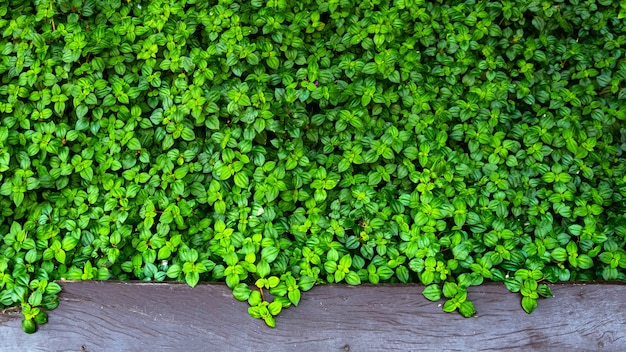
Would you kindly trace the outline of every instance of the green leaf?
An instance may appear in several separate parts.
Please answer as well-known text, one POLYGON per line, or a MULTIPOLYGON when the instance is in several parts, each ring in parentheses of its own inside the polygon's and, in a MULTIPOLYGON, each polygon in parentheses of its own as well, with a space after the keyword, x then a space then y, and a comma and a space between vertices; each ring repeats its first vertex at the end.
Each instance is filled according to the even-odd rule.
POLYGON ((76 115, 79 120, 83 118, 87 113, 88 111, 88 107, 82 104, 75 108, 76 115))
POLYGON ((563 248, 556 248, 552 251, 551 255, 554 260, 561 262, 567 260, 567 253, 565 249, 563 248))
POLYGON ((324 269, 327 273, 331 274, 336 272, 337 268, 337 263, 334 261, 329 261, 331 260, 324 262, 324 269))
POLYGON ((220 126, 219 120, 217 115, 210 115, 212 116, 208 116, 205 121, 205 126, 211 130, 219 130, 220 126))
POLYGON ((25 260, 29 263, 33 263, 37 261, 37 251, 34 249, 30 249, 26 254, 25 256, 25 260))
POLYGON ((434 273, 431 271, 425 271, 421 273, 420 273, 419 277, 422 284, 427 285, 429 285, 434 281, 435 277, 434 273))
POLYGON ((531 313, 535 310, 537 306, 537 300, 530 297, 526 296, 522 298, 522 307, 526 313, 530 314, 531 313))
POLYGON ((277 69, 279 68, 280 62, 276 56, 270 56, 272 57, 268 57, 266 61, 268 66, 269 67, 276 70, 277 69))
POLYGON ((456 284, 451 282, 445 282, 443 286, 443 295, 448 298, 451 298, 457 295, 458 289, 456 284))
POLYGON ((168 246, 164 246, 159 249, 157 257, 159 260, 166 259, 170 258, 171 254, 171 248, 168 246))
POLYGON ((181 136, 185 141, 192 141, 196 139, 193 129, 186 127, 184 127, 181 136))
POLYGON ((235 173, 234 178, 235 185, 239 186, 238 187, 246 189, 247 188, 249 184, 249 180, 247 175, 242 171, 242 172, 235 173))
POLYGON ((270 267, 267 261, 265 260, 261 260, 256 266, 256 274, 261 278, 263 278, 269 275, 270 273, 270 267))
POLYGON ((233 174, 233 172, 229 165, 223 165, 217 170, 219 175, 220 180, 224 181, 229 179, 233 174))
POLYGON ((54 295, 59 293, 62 289, 60 285, 54 282, 50 282, 46 287, 46 289, 45 293, 49 295, 54 295))
POLYGON ((233 295, 237 300, 242 301, 247 301, 251 294, 252 290, 250 290, 246 284, 242 283, 237 285, 233 288, 233 295))
POLYGON ((352 259, 350 255, 348 254, 347 254, 343 256, 342 257, 339 262, 339 265, 346 269, 351 267, 352 263, 352 259))
POLYGON ((370 75, 371 75, 377 72, 378 70, 377 66, 374 62, 370 62, 364 65, 362 72, 365 74, 370 75))
POLYGON ((128 143, 127 145, 130 150, 136 151, 141 150, 141 145, 138 139, 136 138, 131 138, 128 143))
POLYGON ((350 285, 357 285, 361 284, 361 281, 359 276, 356 272, 352 271, 351 271, 347 273, 345 277, 346 283, 348 283, 350 285))
POLYGON ((256 306, 260 304, 263 301, 262 298, 260 291, 256 290, 254 290, 250 292, 248 300, 248 304, 251 306, 256 306))
POLYGON ((42 292, 38 290, 34 290, 30 295, 28 299, 28 303, 32 306, 34 307, 39 306, 41 305, 43 297, 42 292))
POLYGON ((425 298, 431 301, 439 301, 441 298, 442 291, 438 284, 433 284, 431 285, 426 286, 422 293, 425 298))
POLYGON ((191 287, 195 287, 198 283, 199 279, 199 275, 197 272, 191 271, 193 272, 186 273, 185 276, 185 282, 191 287))
POLYGON ((295 289, 288 292, 288 298, 293 305, 296 306, 299 304, 301 297, 301 295, 300 290, 296 289, 295 289))
POLYGON ((577 257, 578 261, 578 267, 581 269, 591 269, 594 265, 593 259, 587 255, 583 254, 577 257))
POLYGON ((396 268, 396 275, 400 281, 400 282, 404 283, 408 283, 409 281, 409 271, 407 267, 405 266, 398 266, 400 267, 396 268))
POLYGON ((307 291, 311 289, 314 285, 315 284, 315 280, 312 278, 308 276, 302 276, 298 281, 298 285, 302 291, 307 291))
POLYGON ((167 276, 170 278, 178 278, 182 271, 182 268, 177 264, 173 264, 168 268, 167 272, 167 276))
POLYGON ((333 248, 330 248, 327 254, 327 260, 329 261, 333 261, 335 262, 339 260, 339 255, 337 250, 333 248))
POLYGON ((268 284, 269 288, 273 288, 277 286, 280 282, 280 280, 278 277, 274 276, 270 276, 267 281, 268 281, 268 284))
POLYGON ((282 308, 282 304, 276 300, 268 305, 268 309, 271 315, 272 314, 274 316, 278 315, 281 312, 282 308))
POLYGON ((476 310, 474 304, 470 301, 465 301, 460 304, 459 309, 459 313, 460 311, 461 315, 467 318, 474 316, 476 314, 476 310))
POLYGON ((269 247, 264 247, 261 252, 261 257, 268 263, 270 263, 274 261, 280 253, 280 249, 277 248, 272 246, 267 246, 269 247))
POLYGON ((54 257, 59 263, 64 264, 65 264, 66 256, 66 252, 61 249, 58 250, 54 252, 54 257))
POLYGON ((268 327, 273 328, 275 327, 275 319, 270 315, 266 315, 268 316, 264 316, 263 318, 265 322, 268 327))
POLYGON ((165 210, 161 215, 159 219, 160 223, 164 224, 168 224, 173 222, 174 218, 172 211, 165 210))
POLYGON ((542 284, 538 286, 538 291, 539 295, 543 297, 548 298, 553 296, 553 294, 550 288, 546 284, 542 284))
POLYGON ((28 334, 31 334, 35 332, 37 328, 36 325, 35 321, 32 319, 23 319, 21 323, 23 331, 28 334))
POLYGON ((35 322, 38 324, 44 324, 48 322, 48 316, 46 312, 42 311, 40 311, 35 317, 35 322))
POLYGON ((551 183, 555 182, 556 177, 555 173, 551 172, 546 172, 542 177, 543 180, 549 183, 551 183))
POLYGON ((442 308, 444 312, 450 313, 456 311, 457 307, 457 302, 453 299, 449 299, 444 303, 443 308, 442 308))

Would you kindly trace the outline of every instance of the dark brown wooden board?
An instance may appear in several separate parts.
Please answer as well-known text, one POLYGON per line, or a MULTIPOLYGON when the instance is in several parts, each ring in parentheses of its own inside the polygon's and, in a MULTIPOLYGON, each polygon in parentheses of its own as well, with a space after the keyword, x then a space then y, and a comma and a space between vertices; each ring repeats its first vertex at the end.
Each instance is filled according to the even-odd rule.
POLYGON ((0 351, 310 351, 511 351, 626 351, 626 285, 620 283, 608 284, 561 284, 551 285, 555 297, 541 300, 536 311, 529 316, 520 308, 520 297, 498 284, 487 284, 470 288, 469 297, 475 304, 478 312, 475 317, 466 319, 457 314, 442 313, 440 303, 427 301, 421 294, 423 287, 416 285, 363 285, 354 287, 338 285, 320 286, 302 294, 301 305, 284 310, 278 318, 276 329, 270 329, 261 321, 248 316, 246 302, 237 302, 224 284, 203 284, 192 289, 184 284, 108 282, 64 282, 60 307, 49 313, 49 323, 40 327, 37 333, 28 336, 21 331, 21 314, 9 312, 0 314, 0 351))

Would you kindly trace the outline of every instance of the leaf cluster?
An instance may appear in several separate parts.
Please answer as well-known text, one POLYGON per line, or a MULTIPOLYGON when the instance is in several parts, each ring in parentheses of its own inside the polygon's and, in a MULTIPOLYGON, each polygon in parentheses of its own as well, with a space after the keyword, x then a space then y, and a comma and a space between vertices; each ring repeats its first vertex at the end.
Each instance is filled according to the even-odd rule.
POLYGON ((443 310, 471 317, 475 312, 466 288, 488 281, 504 282, 511 291, 521 293, 523 310, 533 312, 538 298, 552 295, 546 283, 573 280, 622 280, 626 278, 626 126, 626 7, 618 1, 464 1, 428 2, 421 0, 266 0, 236 1, 157 0, 147 1, 94 0, 7 0, 0 7, 0 306, 22 305, 27 333, 46 321, 45 311, 58 305, 59 280, 179 280, 194 286, 200 282, 224 281, 238 300, 250 303, 249 314, 273 327, 280 310, 299 303, 302 292, 323 283, 416 282, 425 285, 424 296, 432 300, 446 299, 443 310))

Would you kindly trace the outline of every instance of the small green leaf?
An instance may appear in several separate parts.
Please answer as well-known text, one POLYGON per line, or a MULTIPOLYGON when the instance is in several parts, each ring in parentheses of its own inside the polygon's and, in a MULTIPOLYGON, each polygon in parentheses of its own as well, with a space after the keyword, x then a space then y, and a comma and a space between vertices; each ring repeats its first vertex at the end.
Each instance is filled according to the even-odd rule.
POLYGON ((178 278, 181 272, 182 272, 182 268, 177 264, 173 264, 168 268, 167 272, 167 276, 170 278, 178 278))
POLYGON ((235 185, 236 185, 241 188, 245 189, 248 187, 249 181, 248 176, 243 172, 239 172, 234 175, 234 179, 235 185))
POLYGON ((364 74, 371 75, 377 72, 378 71, 376 63, 372 62, 368 62, 370 63, 365 64, 362 71, 364 74))
POLYGON ((288 292, 288 297, 291 303, 295 306, 296 306, 299 304, 301 297, 301 293, 299 289, 294 289, 288 292))
POLYGON ((62 289, 60 285, 55 282, 49 282, 47 286, 46 287, 46 294, 50 295, 54 295, 60 292, 61 292, 62 289))
POLYGON ((60 250, 55 251, 54 256, 57 261, 62 264, 65 264, 66 257, 66 253, 62 249, 58 249, 60 250))
POLYGON ((236 285, 233 290, 233 295, 237 300, 242 301, 247 301, 251 294, 252 290, 250 290, 246 284, 242 283, 236 285))
POLYGON ((34 307, 41 305, 43 297, 42 292, 38 290, 34 290, 30 295, 28 301, 29 304, 34 307))
POLYGON ((551 290, 550 287, 545 284, 539 284, 537 292, 538 292, 540 296, 547 298, 554 296, 551 290))
POLYGON ((40 311, 35 317, 34 319, 37 324, 46 324, 48 321, 48 316, 46 312, 42 311, 40 311))
POLYGON ((455 283, 449 282, 445 282, 443 286, 443 295, 448 298, 452 298, 453 297, 457 294, 458 290, 457 286, 455 283))
POLYGON ((184 127, 181 135, 182 137, 185 141, 192 141, 196 139, 193 129, 186 127, 184 127))
POLYGON ((88 107, 82 104, 75 109, 76 115, 79 120, 83 118, 87 113, 88 111, 88 107))
POLYGON ((282 308, 282 304, 276 300, 268 305, 268 309, 271 315, 272 314, 274 316, 278 315, 281 312, 282 308))
POLYGON ((270 274, 270 267, 267 261, 265 260, 261 260, 256 266, 256 274, 261 278, 263 278, 270 274))
POLYGON ((23 331, 28 334, 31 334, 35 332, 37 328, 36 325, 35 321, 32 319, 23 319, 21 324, 22 326, 23 331))
POLYGON ((315 280, 309 276, 302 276, 298 281, 298 285, 302 291, 308 291, 314 286, 315 282, 315 280))
POLYGON ((339 265, 346 269, 351 267, 352 263, 352 259, 350 255, 349 254, 345 254, 341 259, 340 258, 339 265))
POLYGON ((442 291, 438 284, 433 284, 426 287, 425 288, 422 293, 425 298, 431 301, 439 301, 441 298, 442 291))
POLYGON ((359 276, 356 272, 352 271, 351 271, 347 273, 345 277, 346 283, 348 283, 350 285, 357 285, 361 284, 361 281, 359 276))
POLYGON ((280 253, 280 249, 277 248, 272 246, 267 246, 269 247, 264 247, 261 251, 261 255, 264 260, 268 263, 270 263, 274 261, 280 253))
POLYGON ((275 320, 273 316, 269 315, 265 316, 263 318, 265 322, 268 327, 273 328, 275 327, 275 320))
POLYGON ((269 67, 276 70, 277 69, 279 68, 280 62, 276 56, 269 56, 266 61, 268 66, 269 67))
POLYGON ((253 290, 249 295, 248 300, 248 304, 251 306, 258 306, 262 301, 262 296, 259 290, 253 290))
POLYGON ((186 273, 185 276, 185 281, 189 286, 193 288, 194 287, 198 284, 199 279, 199 275, 197 272, 193 271, 192 272, 186 273))
POLYGON ((473 316, 476 314, 476 310, 474 304, 470 301, 465 301, 461 303, 459 307, 459 311, 464 317, 468 318, 473 316))
POLYGON ((130 150, 137 151, 141 149, 141 145, 138 139, 136 138, 131 138, 128 143, 127 145, 130 150))
POLYGON ((521 302, 523 310, 529 314, 533 312, 536 309, 537 305, 537 300, 533 298, 526 296, 522 298, 522 302, 521 302))
POLYGON ((444 312, 450 313, 455 311, 457 308, 457 304, 456 300, 452 299, 449 299, 444 303, 443 308, 442 308, 444 312))

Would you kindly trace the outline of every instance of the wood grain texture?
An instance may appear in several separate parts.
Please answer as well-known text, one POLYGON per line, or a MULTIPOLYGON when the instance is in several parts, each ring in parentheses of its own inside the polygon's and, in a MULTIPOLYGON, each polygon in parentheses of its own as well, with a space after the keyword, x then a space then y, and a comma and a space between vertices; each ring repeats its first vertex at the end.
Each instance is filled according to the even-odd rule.
POLYGON ((192 289, 184 284, 109 282, 64 282, 60 307, 49 313, 49 323, 44 325, 33 336, 21 332, 21 315, 10 312, 0 313, 0 351, 291 351, 530 351, 626 351, 626 284, 564 284, 550 285, 556 297, 539 301, 539 308, 530 316, 520 308, 520 297, 507 291, 503 285, 487 284, 470 288, 469 298, 476 304, 477 317, 466 319, 457 314, 444 314, 438 303, 428 301, 421 296, 422 285, 363 285, 355 287, 338 285, 319 286, 303 294, 300 305, 283 311, 278 318, 276 329, 267 328, 262 321, 249 318, 246 303, 236 301, 224 284, 204 284, 192 289))

